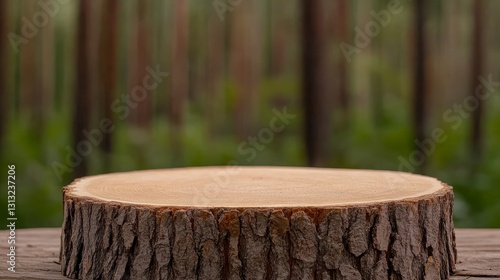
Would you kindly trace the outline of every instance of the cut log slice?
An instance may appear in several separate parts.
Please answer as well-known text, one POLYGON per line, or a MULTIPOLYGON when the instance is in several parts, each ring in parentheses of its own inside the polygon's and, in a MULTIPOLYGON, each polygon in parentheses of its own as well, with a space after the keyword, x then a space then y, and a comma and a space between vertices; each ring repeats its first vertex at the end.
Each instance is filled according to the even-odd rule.
POLYGON ((281 167, 207 167, 141 171, 85 177, 64 188, 64 221, 62 229, 60 258, 63 275, 71 278, 86 279, 446 279, 455 268, 456 252, 452 215, 453 207, 453 189, 433 178, 400 172, 384 171, 281 167))

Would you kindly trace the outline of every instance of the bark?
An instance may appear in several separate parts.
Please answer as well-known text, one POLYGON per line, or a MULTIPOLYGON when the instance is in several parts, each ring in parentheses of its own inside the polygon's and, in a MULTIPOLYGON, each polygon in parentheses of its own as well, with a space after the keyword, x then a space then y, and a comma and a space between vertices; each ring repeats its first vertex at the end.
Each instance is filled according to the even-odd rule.
POLYGON ((148 75, 146 68, 148 67, 150 58, 149 55, 150 51, 149 30, 147 19, 147 15, 148 1, 137 1, 137 26, 135 27, 136 35, 135 40, 130 43, 135 44, 135 53, 131 55, 135 61, 135 69, 133 69, 133 77, 131 81, 130 94, 140 96, 137 100, 137 108, 135 109, 133 121, 137 126, 146 128, 150 126, 153 115, 153 102, 151 89, 142 90, 142 93, 134 93, 138 86, 140 87, 144 87, 144 77, 148 75))
MULTIPOLYGON (((3 67, 0 67, 0 100, 2 100, 0 107, 0 147, 2 147, 2 143, 4 138, 4 132, 6 128, 7 118, 7 112, 6 114, 8 108, 7 104, 9 104, 7 101, 8 99, 6 83, 7 79, 7 73, 6 69, 8 69, 7 57, 5 52, 7 44, 6 41, 0 42, 0 64, 3 67)), ((8 1, 0 1, 0 34, 1 38, 7 38, 7 30, 8 16, 7 18, 8 1)))
MULTIPOLYGON (((53 20, 49 20, 45 26, 41 30, 40 45, 38 53, 41 62, 38 68, 39 74, 37 75, 39 78, 40 95, 37 101, 39 109, 38 117, 37 121, 43 124, 46 117, 52 112, 53 108, 55 77, 55 53, 54 49, 55 41, 55 23, 53 20)), ((40 6, 37 10, 44 11, 40 6)), ((42 124, 39 129, 42 129, 42 124)))
POLYGON ((328 104, 330 100, 326 84, 325 57, 326 52, 325 47, 326 39, 322 14, 322 0, 302 0, 302 11, 303 73, 303 86, 302 93, 305 118, 304 123, 304 127, 306 151, 309 166, 316 166, 325 165, 328 158, 328 148, 330 144, 331 116, 328 104))
MULTIPOLYGON (((426 138, 426 115, 427 79, 425 71, 426 69, 426 43, 425 20, 425 8, 426 0, 419 0, 415 2, 415 49, 416 51, 414 59, 415 63, 414 78, 414 90, 413 94, 414 98, 413 118, 414 132, 414 140, 421 142, 426 138)), ((419 149, 418 145, 415 143, 415 149, 419 149)), ((423 164, 419 167, 423 167, 425 163, 425 158, 423 164)))
POLYGON ((211 134, 215 134, 217 121, 220 120, 222 115, 219 109, 222 87, 224 79, 225 61, 225 42, 226 38, 225 31, 225 26, 216 13, 209 13, 207 30, 208 34, 207 38, 208 56, 206 62, 205 68, 207 80, 206 81, 207 86, 205 99, 204 114, 207 117, 209 129, 211 134))
MULTIPOLYGON (((43 131, 44 96, 47 92, 44 86, 50 81, 44 81, 42 78, 52 71, 50 61, 44 54, 44 43, 48 41, 47 38, 53 25, 48 22, 45 30, 40 30, 40 34, 30 39, 24 44, 19 44, 20 68, 19 82, 20 94, 20 108, 21 114, 29 119, 35 137, 41 138, 43 131)), ((23 1, 20 3, 23 16, 29 18, 42 9, 28 1, 23 1)))
POLYGON ((236 135, 239 139, 245 139, 253 132, 259 95, 261 54, 260 29, 260 20, 258 12, 258 3, 254 1, 242 2, 242 5, 231 14, 231 72, 234 80, 236 97, 234 111, 234 119, 236 135))
MULTIPOLYGON (((346 116, 349 112, 349 105, 350 101, 349 94, 348 82, 349 78, 347 60, 343 56, 340 57, 337 65, 339 74, 338 81, 338 86, 339 106, 342 110, 346 116)), ((337 20, 335 22, 337 26, 335 26, 336 31, 336 35, 338 42, 348 42, 350 38, 349 35, 349 17, 350 13, 349 10, 350 1, 346 0, 341 0, 337 2, 336 12, 335 16, 337 20)))
POLYGON ((271 53, 270 58, 271 67, 269 72, 272 77, 280 77, 284 73, 286 69, 287 55, 287 45, 290 43, 288 39, 289 26, 287 25, 286 14, 282 9, 287 4, 286 1, 278 1, 270 1, 269 4, 271 6, 270 29, 271 36, 270 37, 271 44, 270 48, 271 53))
POLYGON ((381 202, 352 206, 301 208, 238 209, 218 208, 209 209, 142 206, 95 200, 64 192, 64 223, 62 228, 60 261, 63 275, 80 279, 423 279, 447 279, 455 269, 456 255, 452 215, 453 195, 450 188, 445 188, 433 194, 399 201, 381 202))
MULTIPOLYGON (((22 75, 19 75, 19 87, 20 91, 19 93, 20 111, 21 115, 26 116, 32 121, 34 118, 34 113, 36 110, 37 83, 36 70, 36 54, 37 48, 36 44, 37 38, 36 36, 25 44, 19 46, 19 70, 22 75)), ((29 3, 29 1, 20 1, 21 16, 28 17, 36 12, 36 6, 29 3)))
MULTIPOLYGON (((110 120, 113 120, 112 103, 116 96, 117 70, 117 56, 118 50, 117 46, 118 34, 118 0, 108 0, 103 3, 103 8, 101 22, 100 55, 99 63, 100 77, 100 88, 102 99, 103 113, 103 117, 110 120)), ((102 145, 102 149, 106 155, 110 154, 112 151, 112 133, 103 133, 102 145)))
POLYGON ((189 32, 188 27, 188 8, 189 2, 187 1, 175 1, 174 6, 173 24, 172 59, 172 88, 170 102, 169 121, 177 130, 183 127, 185 111, 189 88, 189 75, 188 36, 189 32))
MULTIPOLYGON (((383 34, 382 34, 372 39, 370 47, 373 51, 373 55, 370 62, 372 67, 370 71, 370 88, 371 92, 370 97, 371 101, 372 117, 375 127, 379 128, 384 125, 385 113, 384 99, 385 93, 385 86, 383 82, 383 77, 384 73, 380 70, 384 68, 383 67, 382 62, 385 60, 383 50, 384 48, 383 43, 383 34)), ((384 9, 386 7, 386 3, 383 1, 375 1, 373 9, 377 11, 384 9)))
MULTIPOLYGON (((73 114, 72 146, 77 152, 79 143, 86 140, 86 138, 82 131, 90 129, 91 104, 92 100, 91 94, 90 53, 90 23, 91 1, 80 1, 78 11, 79 12, 78 19, 76 53, 76 83, 75 96, 73 102, 74 105, 73 114)), ((87 172, 87 162, 86 157, 82 157, 81 163, 77 165, 74 170, 74 177, 79 177, 84 176, 87 172)))
MULTIPOLYGON (((473 5, 474 9, 473 42, 471 61, 471 66, 470 95, 475 95, 478 84, 478 79, 482 74, 484 61, 483 60, 483 34, 484 30, 482 23, 484 19, 483 6, 483 1, 474 1, 473 5)), ((483 142, 483 134, 482 123, 484 112, 484 103, 481 99, 477 99, 478 104, 477 109, 473 112, 472 119, 471 148, 474 157, 479 158, 481 155, 483 142)))

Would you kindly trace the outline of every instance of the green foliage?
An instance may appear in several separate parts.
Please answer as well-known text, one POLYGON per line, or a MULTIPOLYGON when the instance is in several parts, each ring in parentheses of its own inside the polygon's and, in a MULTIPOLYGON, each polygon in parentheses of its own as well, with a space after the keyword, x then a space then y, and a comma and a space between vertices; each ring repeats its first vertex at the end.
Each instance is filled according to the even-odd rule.
MULTIPOLYGON (((180 166, 225 165, 234 160, 243 165, 304 165, 305 161, 300 125, 302 121, 300 112, 292 111, 299 115, 283 132, 276 134, 274 140, 258 153, 253 161, 247 161, 247 157, 238 153, 238 145, 247 139, 236 139, 231 132, 231 120, 227 119, 223 122, 223 130, 211 131, 206 119, 191 110, 185 126, 176 139, 171 136, 174 132, 165 119, 156 118, 149 130, 119 123, 114 133, 114 150, 108 166, 104 166, 105 155, 96 149, 89 158, 91 174, 153 168, 164 168, 180 166)), ((23 227, 61 226, 61 189, 70 179, 60 182, 51 166, 54 161, 65 162, 66 148, 69 142, 67 113, 61 112, 48 119, 43 128, 42 137, 38 137, 26 119, 11 119, 2 152, 2 166, 16 164, 18 226, 23 227)), ((477 164, 471 160, 467 148, 469 126, 465 124, 454 130, 445 123, 438 124, 446 133, 447 139, 443 144, 437 144, 435 153, 430 156, 425 173, 438 178, 454 187, 456 196, 455 217, 457 227, 500 227, 500 221, 500 157, 500 116, 493 110, 500 105, 498 98, 494 97, 489 107, 486 124, 488 141, 482 161, 477 164)), ((412 132, 404 106, 392 104, 383 123, 376 128, 366 110, 355 110, 350 119, 348 127, 332 127, 333 134, 331 167, 383 169, 398 170, 398 156, 407 157, 412 151, 412 132)), ((273 115, 271 110, 280 96, 286 99, 294 89, 287 81, 264 81, 258 128, 265 128, 273 115)), ((1 200, 0 207, 6 210, 6 200, 1 200)), ((298 109, 292 102, 288 107, 298 109)))

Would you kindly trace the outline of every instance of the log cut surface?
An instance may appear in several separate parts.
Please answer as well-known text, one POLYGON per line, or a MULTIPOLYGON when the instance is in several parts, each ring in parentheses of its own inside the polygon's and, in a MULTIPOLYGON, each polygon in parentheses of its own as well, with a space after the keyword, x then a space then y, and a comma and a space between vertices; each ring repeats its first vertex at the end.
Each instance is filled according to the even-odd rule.
MULTIPOLYGON (((8 272, 4 263, 0 272, 0 279, 24 279, 33 280, 37 279, 52 280, 58 280, 69 279, 61 275, 61 267, 59 263, 60 238, 61 228, 38 228, 36 229, 18 229, 16 233, 17 235, 17 260, 16 273, 8 272)), ((458 258, 456 270, 456 274, 450 278, 453 280, 475 280, 500 279, 500 229, 456 229, 456 238, 458 253, 458 258)), ((8 231, 2 230, 0 233, 0 253, 5 257, 8 246, 7 241, 8 231)))
POLYGON ((338 279, 447 279, 455 269, 456 258, 455 237, 453 225, 453 193, 451 188, 435 179, 423 176, 397 172, 384 171, 270 167, 203 167, 118 173, 81 178, 64 189, 64 221, 62 229, 60 259, 63 275, 80 279, 338 279))
POLYGON ((198 207, 202 206, 239 208, 272 207, 297 207, 332 206, 394 201, 437 193, 444 185, 434 178, 400 172, 384 171, 311 168, 251 167, 232 169, 228 167, 204 167, 202 168, 186 168, 163 170, 151 170, 108 174, 89 177, 79 180, 67 188, 67 192, 77 196, 85 196, 107 201, 116 201, 133 204, 168 206, 173 207, 198 207), (199 192, 208 199, 198 198, 199 192))

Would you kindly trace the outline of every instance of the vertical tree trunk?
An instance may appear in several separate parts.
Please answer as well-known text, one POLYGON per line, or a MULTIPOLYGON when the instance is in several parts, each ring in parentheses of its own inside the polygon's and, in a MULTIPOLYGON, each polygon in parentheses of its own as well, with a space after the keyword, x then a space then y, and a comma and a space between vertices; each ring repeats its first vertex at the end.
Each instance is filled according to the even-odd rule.
MULTIPOLYGON (((425 23, 425 0, 417 0, 415 3, 415 48, 416 54, 415 52, 414 87, 414 103, 413 116, 415 140, 421 142, 426 137, 426 133, 425 129, 426 125, 426 99, 427 81, 425 72, 426 66, 426 52, 425 48, 426 44, 425 23)), ((419 146, 415 143, 415 149, 419 149, 419 146)), ((422 162, 421 168, 425 163, 425 158, 422 162)))
MULTIPOLYGON (((35 120, 36 102, 39 89, 37 86, 37 79, 36 75, 37 67, 36 63, 37 41, 37 37, 35 36, 28 41, 27 43, 20 46, 20 71, 21 75, 19 76, 20 96, 20 110, 21 116, 27 117, 31 120, 35 120)), ((22 16, 28 18, 36 12, 36 6, 31 4, 29 1, 22 1, 21 4, 22 16)))
POLYGON ((192 28, 189 30, 188 41, 196 43, 189 47, 188 46, 189 60, 189 90, 188 99, 190 103, 198 104, 205 101, 209 88, 207 81, 210 72, 205 68, 207 64, 209 48, 209 41, 216 39, 209 37, 209 18, 211 13, 203 12, 214 8, 210 1, 203 1, 196 4, 197 8, 192 10, 193 16, 192 28))
POLYGON ((152 118, 152 92, 148 90, 145 91, 137 88, 143 86, 143 79, 147 74, 146 68, 149 63, 149 31, 147 21, 147 1, 138 0, 133 2, 132 9, 132 14, 131 35, 128 43, 129 47, 128 54, 129 58, 128 71, 128 93, 135 104, 131 109, 130 122, 139 127, 148 127, 152 118))
MULTIPOLYGON (((372 114, 373 122, 376 127, 380 127, 383 123, 385 117, 384 104, 384 90, 385 90, 381 71, 383 58, 383 34, 379 34, 378 36, 372 39, 370 47, 373 51, 373 55, 371 56, 370 85, 370 91, 372 114)), ((385 1, 381 0, 376 0, 373 7, 375 11, 379 11, 385 7, 385 1)))
MULTIPOLYGON (((49 115, 53 108, 55 77, 54 79, 55 69, 54 45, 55 41, 55 23, 53 19, 49 19, 46 25, 40 29, 41 33, 41 44, 38 54, 40 58, 40 64, 38 68, 38 73, 40 88, 40 94, 38 104, 39 108, 39 120, 41 121, 49 115)), ((40 6, 37 10, 44 11, 40 6)), ((55 0, 50 1, 55 2, 55 0)))
MULTIPOLYGON (((335 16, 336 20, 335 25, 337 26, 333 27, 337 30, 337 36, 338 42, 349 42, 349 14, 349 5, 350 1, 346 0, 338 0, 337 4, 335 16)), ((349 101, 350 101, 348 89, 348 81, 349 77, 348 72, 348 67, 346 59, 340 56, 338 64, 338 71, 339 75, 338 80, 338 93, 339 99, 338 99, 340 107, 345 115, 347 115, 349 111, 349 101)))
MULTIPOLYGON (((90 37, 89 22, 91 7, 91 1, 85 1, 79 1, 77 31, 76 54, 76 85, 74 101, 73 118, 73 129, 72 133, 73 149, 78 152, 78 144, 86 140, 83 130, 88 130, 90 127, 91 106, 90 75, 90 71, 89 64, 90 60, 89 41, 90 37)), ((74 172, 74 177, 80 177, 87 174, 87 161, 85 156, 82 157, 82 162, 75 167, 74 172)))
MULTIPOLYGON (((0 149, 2 148, 2 144, 4 139, 4 132, 6 128, 7 118, 7 110, 9 107, 7 100, 8 100, 7 89, 6 85, 8 64, 7 62, 6 49, 8 42, 7 40, 2 40, 0 43, 0 100, 2 101, 0 104, 0 149)), ((7 12, 8 6, 8 1, 4 0, 0 0, 0 38, 7 38, 7 25, 9 17, 7 12)))
MULTIPOLYGON (((117 57, 118 15, 118 0, 108 0, 103 2, 103 7, 102 11, 101 24, 100 53, 99 57, 100 87, 100 94, 102 97, 103 117, 107 119, 113 120, 112 103, 116 96, 117 68, 117 57)), ((112 133, 103 133, 102 148, 106 156, 112 152, 112 133)))
POLYGON ((208 118, 210 130, 212 133, 214 131, 215 123, 219 118, 220 113, 218 112, 220 93, 222 89, 222 84, 224 76, 224 70, 225 62, 224 64, 225 42, 225 25, 223 20, 222 22, 216 13, 209 13, 208 20, 208 56, 205 70, 207 74, 207 82, 208 86, 206 98, 206 107, 205 114, 208 118))
POLYGON ((259 36, 259 21, 257 11, 257 3, 252 1, 244 2, 231 14, 231 44, 232 50, 231 63, 231 67, 236 87, 236 95, 235 116, 236 134, 239 139, 244 139, 252 132, 254 123, 259 91, 261 54, 259 36))
MULTIPOLYGON (((143 85, 143 79, 147 74, 146 68, 149 64, 149 30, 147 20, 147 1, 140 0, 138 3, 137 14, 138 12, 137 41, 135 42, 137 45, 137 51, 136 55, 137 63, 136 74, 132 91, 134 87, 143 85)), ((141 127, 149 127, 152 119, 152 91, 147 91, 145 99, 138 99, 136 113, 136 124, 141 127)))
POLYGON ((270 20, 271 28, 271 61, 270 74, 275 77, 278 77, 284 73, 286 63, 287 43, 287 29, 289 28, 286 23, 286 15, 282 10, 285 5, 287 5, 286 1, 280 0, 271 1, 271 7, 273 12, 270 20))
POLYGON ((325 83, 325 40, 321 6, 322 0, 302 0, 302 4, 301 8, 302 14, 303 70, 303 87, 304 121, 305 143, 308 162, 309 166, 315 166, 324 165, 328 157, 328 146, 330 142, 330 115, 328 106, 329 100, 325 83))
POLYGON ((184 120, 185 109, 188 95, 189 85, 188 44, 188 0, 183 1, 174 1, 174 27, 173 34, 172 67, 172 89, 170 103, 169 118, 170 122, 176 129, 180 129, 182 127, 184 120))
MULTIPOLYGON (((139 6, 139 0, 133 0, 126 3, 126 11, 123 17, 129 17, 125 24, 126 25, 125 29, 129 36, 128 35, 126 39, 127 51, 127 61, 126 65, 127 69, 127 84, 124 90, 124 94, 130 96, 132 90, 136 85, 139 68, 138 62, 139 42, 138 44, 139 32, 139 20, 140 14, 138 10, 139 6)), ((129 124, 138 125, 138 110, 136 102, 134 102, 136 105, 130 107, 130 113, 127 118, 129 124)))
MULTIPOLYGON (((473 2, 474 10, 473 38, 472 57, 471 66, 470 95, 474 95, 476 88, 478 85, 478 77, 482 75, 483 67, 483 34, 484 30, 482 22, 484 20, 483 5, 483 1, 477 0, 473 2)), ((484 103, 478 98, 479 103, 477 109, 473 112, 472 119, 472 128, 471 149, 474 155, 477 159, 481 156, 483 141, 482 121, 484 112, 484 103)))

